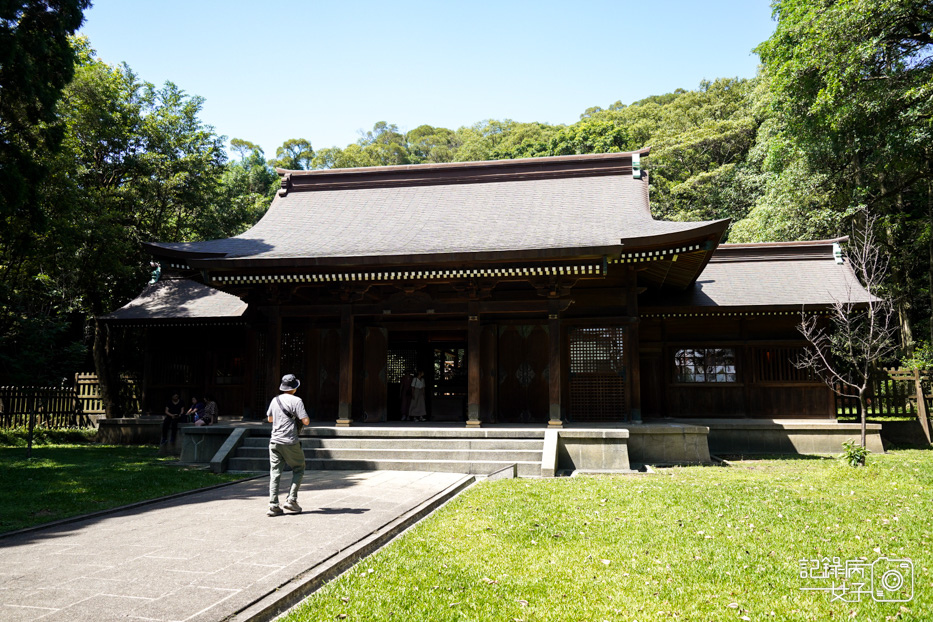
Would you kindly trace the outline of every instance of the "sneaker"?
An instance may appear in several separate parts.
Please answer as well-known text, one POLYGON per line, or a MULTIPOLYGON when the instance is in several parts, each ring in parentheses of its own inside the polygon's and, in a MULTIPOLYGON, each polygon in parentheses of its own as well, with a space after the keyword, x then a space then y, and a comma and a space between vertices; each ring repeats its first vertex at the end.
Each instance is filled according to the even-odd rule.
POLYGON ((283 506, 284 510, 295 513, 299 513, 303 510, 298 504, 296 500, 289 500, 283 506))
POLYGON ((284 513, 281 507, 277 505, 270 505, 270 506, 267 512, 267 516, 271 517, 278 516, 282 515, 284 513))

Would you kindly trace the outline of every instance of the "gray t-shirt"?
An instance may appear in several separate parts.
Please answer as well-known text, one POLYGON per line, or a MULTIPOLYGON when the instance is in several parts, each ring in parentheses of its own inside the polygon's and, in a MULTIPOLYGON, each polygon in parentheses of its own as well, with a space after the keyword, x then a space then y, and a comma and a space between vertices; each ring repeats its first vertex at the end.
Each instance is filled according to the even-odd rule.
POLYGON ((272 417, 272 430, 270 442, 278 444, 291 445, 298 443, 296 420, 288 416, 279 406, 279 402, 292 415, 298 419, 304 419, 308 417, 302 400, 293 394, 283 393, 278 396, 278 400, 273 399, 270 403, 267 413, 267 417, 272 417))

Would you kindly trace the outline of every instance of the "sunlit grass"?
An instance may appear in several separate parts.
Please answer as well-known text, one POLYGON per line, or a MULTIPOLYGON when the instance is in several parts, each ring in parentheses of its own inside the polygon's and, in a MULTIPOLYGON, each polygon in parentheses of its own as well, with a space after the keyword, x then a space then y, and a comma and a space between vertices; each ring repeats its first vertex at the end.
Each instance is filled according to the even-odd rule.
POLYGON ((372 557, 329 584, 290 614, 287 620, 661 620, 707 620, 896 619, 933 620, 933 556, 930 551, 933 510, 933 452, 900 451, 890 455, 870 457, 868 468, 852 468, 833 458, 737 462, 730 468, 671 468, 654 475, 602 476, 546 480, 509 480, 478 484, 372 557), (911 558, 915 568, 914 598, 907 603, 876 603, 867 595, 857 603, 832 602, 826 593, 801 591, 802 587, 828 584, 799 578, 799 560, 825 557, 846 559, 911 558))
POLYGON ((242 478, 242 475, 215 474, 201 470, 176 466, 174 456, 158 456, 156 447, 82 445, 47 445, 32 448, 32 459, 26 460, 23 447, 0 447, 0 533, 43 523, 242 478))

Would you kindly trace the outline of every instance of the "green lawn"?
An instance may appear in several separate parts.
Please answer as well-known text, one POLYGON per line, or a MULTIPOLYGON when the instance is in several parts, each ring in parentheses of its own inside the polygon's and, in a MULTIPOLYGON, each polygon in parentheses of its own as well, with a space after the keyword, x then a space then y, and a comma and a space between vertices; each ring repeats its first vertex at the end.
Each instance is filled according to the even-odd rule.
POLYGON ((25 460, 25 447, 0 447, 0 533, 56 520, 242 478, 242 475, 217 475, 205 471, 176 466, 174 456, 158 456, 156 447, 81 445, 41 445, 33 448, 31 460, 25 460))
POLYGON ((288 620, 574 621, 627 620, 933 620, 933 451, 914 450, 870 457, 868 468, 850 468, 837 459, 811 458, 736 462, 730 467, 663 468, 657 475, 599 476, 545 480, 507 480, 476 485, 407 533, 318 592, 289 615, 288 620), (881 557, 909 559, 913 564, 913 600, 878 604, 866 593, 859 602, 833 602, 827 591, 803 591, 804 587, 831 587, 831 581, 800 577, 800 560, 838 557, 870 563, 881 557))

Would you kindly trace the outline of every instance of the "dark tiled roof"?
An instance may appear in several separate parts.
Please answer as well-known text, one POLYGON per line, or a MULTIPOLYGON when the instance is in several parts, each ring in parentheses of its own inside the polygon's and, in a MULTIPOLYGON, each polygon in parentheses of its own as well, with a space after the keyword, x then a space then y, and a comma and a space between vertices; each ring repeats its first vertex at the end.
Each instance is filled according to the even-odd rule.
POLYGON ((503 258, 516 253, 548 255, 563 250, 595 255, 617 253, 625 248, 708 236, 718 238, 728 221, 693 223, 655 221, 650 215, 646 179, 633 179, 630 169, 621 172, 620 163, 631 163, 631 154, 604 154, 598 157, 584 156, 471 164, 399 167, 294 173, 287 183, 289 190, 278 196, 263 219, 247 232, 229 239, 186 244, 152 244, 151 251, 193 258, 223 258, 211 263, 215 266, 244 260, 273 262, 298 259, 325 264, 373 262, 382 263, 393 260, 428 261, 489 257, 503 258), (536 169, 504 174, 519 165, 546 167, 534 175, 536 169), (582 164, 589 166, 582 174, 579 169, 557 170, 553 167, 582 164))
POLYGON ((696 282, 684 291, 673 294, 667 291, 663 296, 656 293, 646 294, 641 304, 643 310, 681 308, 708 308, 715 307, 799 310, 802 306, 825 307, 837 301, 866 302, 870 299, 867 291, 858 281, 848 261, 838 264, 833 255, 833 240, 812 242, 720 245, 696 282))
POLYGON ((130 321, 161 320, 167 319, 182 320, 229 319, 241 317, 247 309, 247 304, 237 297, 191 280, 180 279, 178 280, 164 280, 146 286, 139 296, 114 312, 101 318, 105 320, 130 321))

